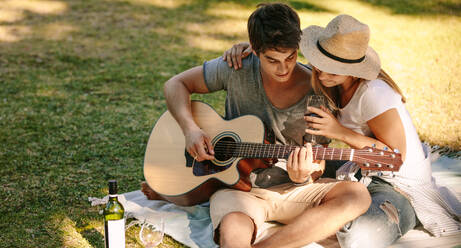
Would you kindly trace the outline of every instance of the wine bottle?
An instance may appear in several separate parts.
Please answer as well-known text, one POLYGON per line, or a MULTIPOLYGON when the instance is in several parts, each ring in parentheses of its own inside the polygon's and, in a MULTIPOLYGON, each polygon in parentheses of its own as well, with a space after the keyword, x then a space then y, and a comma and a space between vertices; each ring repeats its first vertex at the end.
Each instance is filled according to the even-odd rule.
POLYGON ((117 189, 117 184, 116 180, 109 180, 109 199, 103 212, 104 217, 105 233, 105 248, 125 248, 125 227, 124 208, 118 200, 117 189))

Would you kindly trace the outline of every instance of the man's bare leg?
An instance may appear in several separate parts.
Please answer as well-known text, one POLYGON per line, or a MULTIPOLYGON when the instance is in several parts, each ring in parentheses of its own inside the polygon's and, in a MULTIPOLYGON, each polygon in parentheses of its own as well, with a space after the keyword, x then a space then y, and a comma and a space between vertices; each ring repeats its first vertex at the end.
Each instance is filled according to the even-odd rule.
POLYGON ((371 202, 371 198, 366 188, 363 184, 356 182, 341 182, 331 189, 326 195, 319 206, 307 210, 286 225, 280 228, 276 233, 264 240, 254 245, 255 248, 270 247, 297 247, 321 240, 326 238, 338 231, 342 226, 366 212, 371 202))
MULTIPOLYGON (((267 247, 298 247, 327 238, 338 230, 345 224, 363 214, 368 208, 371 202, 371 198, 365 186, 356 182, 341 182, 329 191, 324 198, 319 206, 307 210, 297 217, 291 222, 281 228, 271 236, 253 246, 258 248, 267 247)), ((243 213, 234 212, 225 216, 221 222, 220 230, 221 246, 226 248, 229 247, 249 247, 254 230, 254 225, 252 219, 243 213)))
POLYGON ((253 220, 247 215, 241 212, 231 212, 223 217, 220 224, 220 247, 225 248, 251 248, 251 242, 253 235, 255 231, 254 224, 253 220))

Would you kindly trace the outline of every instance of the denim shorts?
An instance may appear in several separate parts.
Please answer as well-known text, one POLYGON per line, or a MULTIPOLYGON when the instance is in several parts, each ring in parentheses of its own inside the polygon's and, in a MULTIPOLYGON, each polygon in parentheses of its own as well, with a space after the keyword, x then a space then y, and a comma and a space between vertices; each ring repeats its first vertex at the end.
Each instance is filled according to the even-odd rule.
POLYGON ((393 243, 407 232, 415 227, 418 222, 414 209, 407 198, 395 189, 392 185, 380 178, 372 176, 372 180, 368 187, 368 189, 372 198, 372 202, 367 212, 362 215, 353 221, 347 224, 337 232, 338 241, 342 248, 365 247, 372 247, 376 248, 383 247, 387 247, 393 243))

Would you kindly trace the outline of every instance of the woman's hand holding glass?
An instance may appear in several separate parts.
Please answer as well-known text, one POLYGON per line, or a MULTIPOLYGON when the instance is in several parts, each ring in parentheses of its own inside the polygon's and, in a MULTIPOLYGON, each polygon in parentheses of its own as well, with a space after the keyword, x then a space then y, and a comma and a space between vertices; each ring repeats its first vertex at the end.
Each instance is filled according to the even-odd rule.
MULTIPOLYGON (((326 98, 322 95, 309 95, 306 102, 306 107, 304 115, 307 116, 316 117, 320 117, 319 115, 309 110, 309 107, 314 107, 319 108, 327 105, 326 100, 326 98)), ((312 133, 308 133, 312 135, 308 136, 304 136, 305 142, 308 142, 315 146, 319 144, 320 143, 324 143, 321 141, 326 139, 325 138, 317 135, 313 135, 312 133)), ((313 128, 308 125, 306 126, 311 128, 313 128)))
POLYGON ((305 121, 308 128, 305 131, 310 134, 318 136, 323 136, 327 137, 331 139, 335 139, 342 140, 343 132, 344 134, 345 127, 341 125, 334 115, 324 106, 320 106, 320 108, 312 107, 307 107, 307 111, 314 114, 312 115, 308 115, 304 116, 305 121))

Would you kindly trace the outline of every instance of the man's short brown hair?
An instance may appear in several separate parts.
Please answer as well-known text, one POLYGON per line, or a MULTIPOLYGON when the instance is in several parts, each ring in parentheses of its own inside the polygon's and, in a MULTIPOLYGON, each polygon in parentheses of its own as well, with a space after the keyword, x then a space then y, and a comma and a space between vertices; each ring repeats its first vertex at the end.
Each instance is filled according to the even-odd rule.
POLYGON ((248 31, 250 42, 254 51, 258 54, 267 50, 267 49, 288 48, 294 48, 298 50, 302 32, 300 28, 300 22, 299 17, 295 11, 288 5, 281 3, 264 3, 262 4, 258 4, 258 8, 252 13, 248 20, 248 31))

